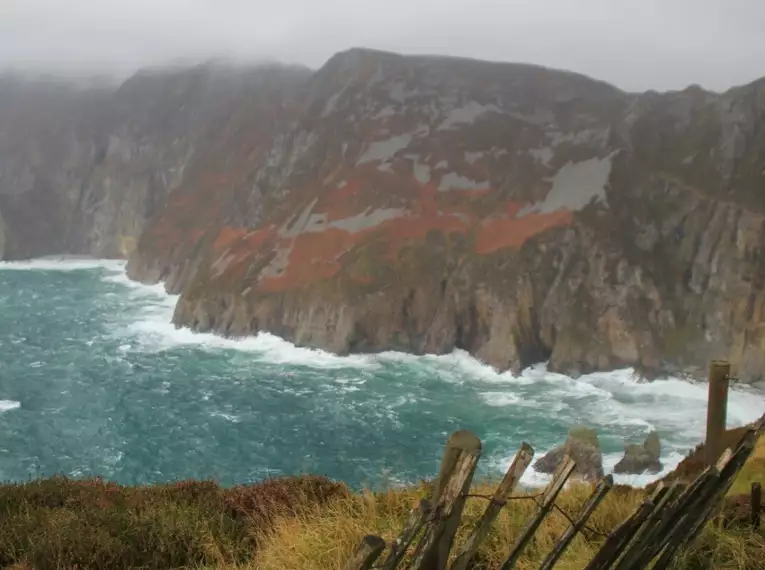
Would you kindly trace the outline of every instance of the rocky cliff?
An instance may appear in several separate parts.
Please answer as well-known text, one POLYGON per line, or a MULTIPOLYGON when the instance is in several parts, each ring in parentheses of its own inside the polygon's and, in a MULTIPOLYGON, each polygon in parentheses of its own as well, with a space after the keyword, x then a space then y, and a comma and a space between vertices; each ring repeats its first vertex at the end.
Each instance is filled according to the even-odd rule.
POLYGON ((147 221, 163 203, 169 191, 177 188, 186 177, 188 167, 215 153, 222 141, 230 145, 234 136, 222 136, 221 128, 243 109, 254 108, 303 81, 310 75, 306 69, 271 66, 247 68, 208 64, 188 69, 173 69, 141 72, 118 87, 77 85, 56 79, 0 75, 0 259, 14 259, 54 254, 87 254, 102 257, 127 257, 132 251, 147 221))
MULTIPOLYGON (((174 318, 176 324, 235 336, 267 330, 300 344, 339 352, 395 350, 442 353, 461 347, 497 368, 515 370, 548 358, 552 368, 572 374, 632 365, 649 375, 665 372, 698 372, 711 357, 730 358, 743 380, 759 381, 765 366, 763 315, 765 271, 765 79, 718 95, 693 86, 681 92, 630 94, 580 75, 530 66, 433 57, 412 57, 355 49, 338 54, 313 75, 294 73, 239 91, 240 97, 215 97, 214 113, 192 113, 207 130, 190 128, 187 116, 178 116, 172 138, 157 136, 151 169, 182 169, 183 174, 160 185, 150 206, 135 214, 148 185, 124 183, 135 178, 130 159, 109 179, 121 189, 105 198, 103 206, 142 222, 123 231, 119 223, 85 242, 93 253, 131 253, 114 242, 120 236, 136 237, 148 218, 127 267, 131 277, 148 282, 166 281, 169 290, 181 294, 174 318), (162 155, 178 140, 177 154, 162 155)), ((93 227, 93 217, 73 227, 66 217, 57 220, 62 228, 93 227)), ((105 186, 97 176, 84 185, 103 196, 105 186)), ((198 91, 189 83, 182 99, 198 91)), ((141 129, 157 127, 151 119, 141 129)))

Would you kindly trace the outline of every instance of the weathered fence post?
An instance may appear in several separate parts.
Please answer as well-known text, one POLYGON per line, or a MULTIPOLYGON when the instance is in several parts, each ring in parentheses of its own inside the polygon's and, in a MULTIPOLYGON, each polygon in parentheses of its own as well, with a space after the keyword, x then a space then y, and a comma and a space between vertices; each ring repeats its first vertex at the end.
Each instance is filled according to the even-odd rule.
POLYGON ((662 502, 671 489, 660 482, 650 497, 644 500, 640 507, 613 532, 584 570, 604 570, 611 567, 618 558, 631 539, 662 502))
POLYGON ((689 491, 689 487, 683 480, 675 480, 656 504, 654 510, 645 520, 641 527, 636 529, 632 536, 625 545, 621 555, 614 560, 614 567, 618 570, 625 570, 635 563, 645 551, 646 545, 656 541, 666 529, 672 515, 677 509, 683 496, 689 491))
POLYGON ((726 423, 726 418, 729 384, 730 364, 726 361, 714 360, 710 362, 708 377, 708 403, 705 448, 705 459, 708 466, 714 465, 718 459, 724 448, 723 442, 726 423))
POLYGON ((433 521, 429 522, 413 556, 411 567, 416 570, 445 570, 449 554, 455 534, 458 529, 463 508, 481 452, 481 443, 479 438, 469 431, 457 431, 451 435, 447 442, 432 500, 435 507, 433 521))
POLYGON ((475 555, 481 543, 489 533, 492 524, 507 501, 531 462, 535 451, 528 444, 524 442, 507 471, 501 483, 497 488, 491 501, 481 518, 476 524, 471 534, 467 540, 462 550, 451 565, 449 570, 464 570, 475 555))
POLYGON ((517 562, 524 549, 546 516, 553 507, 555 500, 573 471, 576 465, 573 459, 566 455, 561 462, 556 471, 552 480, 545 489, 541 498, 537 512, 529 521, 515 541, 510 552, 500 567, 500 570, 509 570, 513 568, 517 562))
POLYGON ((581 508, 579 515, 572 525, 568 527, 555 546, 545 559, 538 570, 551 570, 563 554, 576 535, 586 524, 591 515, 595 511, 607 494, 612 488, 614 483, 612 475, 608 475, 601 480, 594 491, 585 504, 581 508))
POLYGON ((390 552, 383 563, 380 568, 384 570, 394 570, 402 560, 408 548, 415 537, 424 525, 426 521, 426 517, 431 513, 432 508, 430 502, 425 499, 421 499, 416 507, 413 508, 402 532, 390 548, 390 552))
POLYGON ((366 535, 346 565, 344 570, 367 570, 371 568, 376 560, 385 548, 385 542, 381 537, 373 535, 366 535))
POLYGON ((758 482, 753 482, 751 488, 751 495, 750 499, 751 505, 751 523, 754 529, 758 529, 761 523, 762 493, 761 484, 758 482))

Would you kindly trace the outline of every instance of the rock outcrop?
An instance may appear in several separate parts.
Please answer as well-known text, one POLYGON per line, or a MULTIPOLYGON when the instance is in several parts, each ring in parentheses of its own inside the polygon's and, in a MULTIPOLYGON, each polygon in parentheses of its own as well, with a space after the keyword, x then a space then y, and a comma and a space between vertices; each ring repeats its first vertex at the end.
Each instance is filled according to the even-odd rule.
POLYGON ((577 463, 572 476, 588 482, 597 482, 604 476, 602 454, 597 434, 594 430, 583 426, 575 426, 570 429, 565 444, 549 452, 534 463, 534 469, 541 473, 554 474, 566 454, 577 463))
POLYGON ((118 161, 79 176, 72 137, 37 168, 27 167, 31 159, 10 160, 12 180, 26 180, 22 212, 42 210, 37 217, 19 213, 2 174, 0 196, 6 257, 38 254, 47 243, 103 255, 130 255, 128 275, 146 282, 165 281, 170 291, 181 294, 174 318, 177 325, 234 336, 269 331, 299 344, 342 353, 385 350, 443 353, 462 348, 497 368, 514 370, 547 359, 552 369, 572 374, 632 365, 645 375, 685 372, 701 374, 709 357, 728 358, 740 379, 757 382, 765 369, 765 198, 765 79, 717 95, 693 86, 681 92, 632 94, 580 75, 532 66, 435 57, 409 57, 355 48, 335 56, 314 74, 283 69, 240 89, 222 87, 206 91, 189 80, 176 90, 164 88, 139 102, 165 101, 138 123, 107 111, 102 145, 82 145, 81 155, 118 161), (149 162, 133 168, 137 156, 149 162))
POLYGON ((660 438, 656 432, 651 432, 642 445, 636 444, 629 444, 625 446, 625 453, 623 458, 614 466, 614 473, 621 474, 629 474, 658 473, 662 471, 663 466, 660 460, 661 454, 661 449, 660 438))

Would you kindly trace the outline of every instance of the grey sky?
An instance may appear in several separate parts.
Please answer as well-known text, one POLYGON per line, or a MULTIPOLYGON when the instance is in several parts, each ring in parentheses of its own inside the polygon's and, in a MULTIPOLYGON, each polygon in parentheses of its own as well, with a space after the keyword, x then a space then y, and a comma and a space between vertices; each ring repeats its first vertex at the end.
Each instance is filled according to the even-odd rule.
POLYGON ((318 67, 333 53, 355 45, 411 53, 431 53, 540 64, 581 72, 631 90, 681 88, 693 82, 717 90, 765 76, 765 0, 267 0, 0 0, 0 68, 77 73, 107 72, 128 73, 141 66, 162 64, 180 59, 191 61, 223 56, 241 59, 272 59, 318 67))

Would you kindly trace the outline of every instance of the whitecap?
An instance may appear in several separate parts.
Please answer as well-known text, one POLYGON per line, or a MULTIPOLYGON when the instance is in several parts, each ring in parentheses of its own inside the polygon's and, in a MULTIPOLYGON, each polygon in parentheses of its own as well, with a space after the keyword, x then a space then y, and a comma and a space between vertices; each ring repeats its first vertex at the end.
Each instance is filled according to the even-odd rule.
POLYGON ((517 405, 523 406, 525 404, 518 395, 506 392, 481 392, 479 395, 484 402, 490 406, 497 407, 501 407, 517 405))
POLYGON ((21 403, 17 401, 5 400, 0 400, 0 413, 20 408, 21 403))
POLYGON ((237 416, 232 414, 226 414, 228 413, 214 411, 209 414, 212 417, 219 417, 228 421, 232 423, 240 423, 241 419, 237 416))
POLYGON ((122 273, 124 270, 125 260, 108 260, 77 256, 51 256, 19 261, 4 261, 0 262, 0 270, 21 271, 71 271, 101 269, 122 273))

